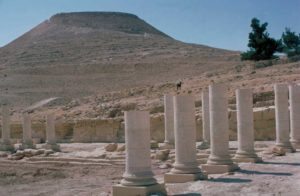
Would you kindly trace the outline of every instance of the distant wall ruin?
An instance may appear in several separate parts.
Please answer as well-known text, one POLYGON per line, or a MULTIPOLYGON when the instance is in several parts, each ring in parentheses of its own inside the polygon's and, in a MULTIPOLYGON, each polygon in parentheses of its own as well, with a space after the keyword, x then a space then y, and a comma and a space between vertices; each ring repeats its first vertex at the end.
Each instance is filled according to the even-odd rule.
MULTIPOLYGON (((113 119, 86 119, 63 122, 58 121, 56 124, 56 137, 59 142, 124 142, 124 124, 122 118, 117 118, 113 119)), ((274 107, 268 107, 266 108, 254 108, 254 118, 255 140, 275 140, 275 111, 274 107)), ((164 115, 162 114, 152 115, 150 120, 151 132, 151 138, 159 142, 164 142, 164 115)), ((37 141, 45 142, 45 123, 42 121, 32 121, 32 128, 33 130, 32 135, 36 142, 37 141)), ((230 140, 237 140, 237 124, 236 111, 232 110, 228 112, 229 118, 229 136, 230 140)), ((11 121, 11 139, 16 142, 22 138, 22 127, 21 122, 17 122, 11 121)), ((197 117, 196 123, 197 131, 197 139, 198 141, 202 140, 202 121, 201 117, 197 117)))

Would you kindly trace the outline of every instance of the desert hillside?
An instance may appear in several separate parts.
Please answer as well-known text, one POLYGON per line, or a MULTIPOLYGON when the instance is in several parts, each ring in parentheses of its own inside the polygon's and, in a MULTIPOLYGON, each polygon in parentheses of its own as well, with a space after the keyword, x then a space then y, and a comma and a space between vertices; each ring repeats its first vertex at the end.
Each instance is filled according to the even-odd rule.
POLYGON ((35 102, 53 97, 62 97, 69 100, 92 95, 101 95, 109 92, 123 91, 127 89, 159 84, 172 83, 177 80, 196 76, 216 70, 232 69, 240 63, 238 52, 223 50, 201 45, 189 44, 178 41, 163 33, 136 16, 131 14, 111 12, 81 12, 77 13, 62 13, 53 16, 12 42, 0 49, 0 102, 8 101, 15 107, 25 107, 35 102))

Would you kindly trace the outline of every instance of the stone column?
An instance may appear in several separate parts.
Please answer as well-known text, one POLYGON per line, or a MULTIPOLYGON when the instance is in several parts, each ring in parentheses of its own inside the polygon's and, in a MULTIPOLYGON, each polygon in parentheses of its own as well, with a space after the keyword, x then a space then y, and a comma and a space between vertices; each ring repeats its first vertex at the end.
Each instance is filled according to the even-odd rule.
POLYGON ((170 149, 174 148, 174 118, 173 99, 173 95, 169 94, 165 94, 167 95, 164 95, 164 119, 165 125, 165 138, 163 148, 166 149, 170 149))
POLYGON ((207 164, 202 165, 202 169, 209 174, 224 173, 231 172, 239 168, 237 165, 233 164, 229 152, 229 136, 228 129, 229 131, 228 116, 228 111, 227 90, 227 86, 224 84, 214 84, 209 86, 209 109, 210 115, 210 146, 211 150, 210 155, 208 159, 207 164))
POLYGON ((289 86, 289 90, 290 108, 290 129, 291 133, 290 134, 291 138, 290 141, 292 144, 294 148, 300 148, 300 86, 298 85, 293 84, 289 86))
POLYGON ((150 121, 149 112, 143 111, 126 111, 125 114, 125 131, 126 153, 126 163, 125 172, 122 180, 120 185, 113 186, 113 196, 120 196, 143 195, 147 195, 151 193, 165 193, 165 189, 163 185, 158 184, 151 169, 150 148, 150 121))
POLYGON ((275 109, 276 129, 276 146, 284 148, 285 150, 289 152, 293 152, 295 151, 292 146, 289 140, 289 138, 290 132, 289 134, 290 127, 288 101, 288 86, 285 84, 276 84, 274 85, 275 103, 275 109))
POLYGON ((174 97, 174 103, 175 141, 175 162, 173 166, 174 167, 169 173, 165 174, 165 183, 179 183, 198 180, 202 179, 206 179, 206 176, 202 173, 200 168, 198 167, 198 163, 196 157, 196 131, 195 108, 195 102, 193 96, 185 95, 179 95, 174 97))
POLYGON ((210 125, 209 108, 209 95, 208 91, 203 91, 202 94, 202 124, 203 138, 203 142, 196 148, 201 149, 208 149, 210 145, 210 125))
POLYGON ((14 148, 10 141, 10 121, 9 116, 10 118, 9 109, 7 105, 3 105, 2 108, 2 134, 0 144, 0 151, 14 151, 14 148))
POLYGON ((46 145, 45 143, 44 148, 49 149, 51 149, 55 151, 60 151, 60 148, 58 144, 57 146, 55 135, 55 118, 54 114, 47 114, 46 119, 46 145))
POLYGON ((260 162, 263 160, 262 159, 258 157, 255 151, 254 146, 254 135, 253 112, 253 97, 252 90, 250 89, 237 89, 236 92, 237 115, 237 120, 238 142, 238 149, 235 156, 233 160, 236 162, 260 162))
POLYGON ((21 144, 20 149, 35 148, 35 145, 34 147, 32 137, 31 120, 30 115, 26 112, 24 113, 23 114, 23 120, 22 125, 23 131, 23 135, 22 146, 21 144))

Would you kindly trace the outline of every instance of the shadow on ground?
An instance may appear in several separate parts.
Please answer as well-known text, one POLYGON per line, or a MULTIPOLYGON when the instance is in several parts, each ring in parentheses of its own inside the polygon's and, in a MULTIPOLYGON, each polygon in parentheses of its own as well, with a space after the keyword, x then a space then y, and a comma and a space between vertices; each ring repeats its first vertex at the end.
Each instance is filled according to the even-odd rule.
POLYGON ((197 193, 186 193, 184 194, 177 194, 172 196, 201 196, 201 194, 197 193))
POLYGON ((283 165, 298 166, 300 166, 300 163, 292 163, 278 162, 265 162, 265 161, 259 164, 268 164, 283 165))
POLYGON ((292 173, 278 172, 262 172, 258 171, 244 170, 240 170, 237 172, 251 175, 268 175, 283 176, 290 176, 294 175, 292 173))
POLYGON ((251 179, 247 179, 235 178, 218 178, 214 179, 210 179, 207 181, 215 182, 230 183, 248 183, 252 181, 251 179))

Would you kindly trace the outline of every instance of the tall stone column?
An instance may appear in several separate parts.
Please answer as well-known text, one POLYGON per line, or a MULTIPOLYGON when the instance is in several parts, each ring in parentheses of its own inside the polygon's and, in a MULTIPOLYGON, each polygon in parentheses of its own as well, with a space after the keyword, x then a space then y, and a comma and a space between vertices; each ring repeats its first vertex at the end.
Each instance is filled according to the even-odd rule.
POLYGON ((35 148, 35 145, 33 144, 32 135, 31 120, 30 115, 26 112, 24 112, 23 115, 23 120, 22 125, 23 131, 23 135, 22 146, 21 144, 20 149, 25 149, 29 148, 30 149, 35 148))
POLYGON ((195 102, 193 96, 185 95, 179 95, 174 97, 174 105, 175 139, 175 162, 173 166, 174 167, 169 173, 165 174, 164 178, 166 183, 179 183, 198 180, 202 179, 206 179, 206 176, 202 173, 197 161, 196 156, 196 132, 195 109, 195 102))
POLYGON ((10 119, 9 109, 7 105, 2 105, 2 134, 0 142, 0 151, 14 151, 14 146, 11 144, 10 139, 10 119))
POLYGON ((60 151, 60 149, 59 144, 58 146, 56 142, 55 129, 55 118, 54 114, 47 114, 46 119, 46 145, 45 143, 44 148, 49 149, 51 149, 55 151, 60 151))
POLYGON ((210 145, 210 125, 209 108, 209 95, 208 91, 203 91, 202 94, 202 124, 203 138, 203 142, 196 148, 201 149, 208 149, 210 145))
POLYGON ((300 148, 300 86, 298 85, 293 84, 289 86, 289 90, 290 106, 290 132, 291 130, 290 137, 291 135, 290 141, 294 148, 300 148))
POLYGON ((210 129, 210 147, 211 151, 208 159, 207 164, 202 165, 202 169, 209 174, 225 173, 234 171, 239 169, 237 165, 232 162, 229 152, 229 136, 228 129, 229 131, 228 116, 228 111, 227 90, 227 86, 224 84, 214 84, 209 86, 209 95, 210 129))
POLYGON ((290 130, 289 110, 288 97, 288 86, 285 84, 275 84, 274 86, 275 100, 275 109, 276 129, 276 146, 284 148, 285 150, 289 152, 293 152, 295 151, 292 146, 289 140, 290 130))
POLYGON ((165 189, 162 184, 158 184, 151 169, 150 148, 150 121, 149 112, 143 111, 126 111, 125 114, 125 131, 126 153, 126 163, 125 172, 122 180, 120 185, 113 186, 113 196, 121 196, 144 195, 148 195, 151 193, 165 193, 165 189))
POLYGON ((167 149, 173 149, 174 147, 174 125, 174 113, 173 98, 174 96, 170 94, 166 94, 165 96, 164 94, 164 112, 165 138, 162 148, 167 149))
POLYGON ((250 89, 237 89, 236 92, 237 115, 237 120, 238 142, 238 149, 235 156, 233 160, 236 162, 260 162, 263 160, 262 159, 258 157, 255 151, 254 146, 254 136, 253 113, 253 97, 252 90, 250 89))

